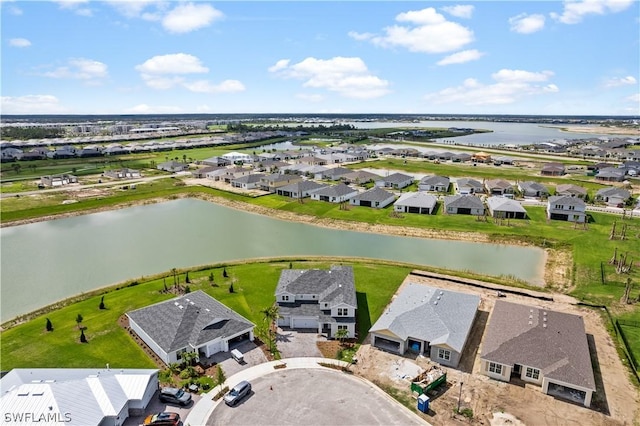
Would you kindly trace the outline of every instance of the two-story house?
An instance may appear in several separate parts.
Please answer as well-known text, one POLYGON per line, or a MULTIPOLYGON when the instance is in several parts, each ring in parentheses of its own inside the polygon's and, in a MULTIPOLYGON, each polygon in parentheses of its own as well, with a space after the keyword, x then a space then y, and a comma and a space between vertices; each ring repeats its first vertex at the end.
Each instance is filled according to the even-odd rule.
POLYGON ((584 223, 586 219, 586 205, 584 201, 578 197, 564 196, 553 196, 548 198, 547 211, 547 218, 553 220, 562 220, 571 222, 584 223))
POLYGON ((288 269, 282 271, 275 294, 279 312, 278 326, 296 329, 315 329, 319 333, 326 334, 329 338, 334 337, 338 330, 347 330, 349 339, 355 337, 356 329, 356 317, 357 303, 353 270, 351 266, 332 266, 330 270, 312 269, 308 270, 288 269))

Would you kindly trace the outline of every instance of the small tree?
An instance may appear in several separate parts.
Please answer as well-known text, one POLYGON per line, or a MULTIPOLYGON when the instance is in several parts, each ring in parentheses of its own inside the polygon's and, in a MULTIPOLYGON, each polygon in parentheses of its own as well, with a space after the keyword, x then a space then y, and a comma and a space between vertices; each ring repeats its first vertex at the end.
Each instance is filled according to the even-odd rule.
POLYGON ((349 335, 348 330, 344 329, 338 329, 335 334, 335 337, 340 341, 340 345, 343 346, 344 344, 344 340, 349 337, 347 336, 349 335))
POLYGON ((99 305, 99 309, 102 310, 106 309, 104 302, 104 294, 101 298, 101 301, 99 305))
POLYGON ((211 285, 211 286, 215 286, 214 280, 214 276, 213 272, 210 272, 208 279, 211 285))
POLYGON ((46 318, 46 330, 49 332, 53 331, 53 327, 52 323, 49 318, 46 318))
POLYGON ((189 284, 190 282, 189 274, 190 273, 186 272, 185 277, 185 283, 189 284))
POLYGON ((229 287, 229 291, 230 293, 234 293, 234 289, 233 284, 232 282, 229 287))
POLYGON ((185 287, 185 294, 188 293, 192 292, 191 291, 190 286, 188 285, 186 286, 185 287))
POLYGON ((81 329, 81 325, 83 321, 83 316, 80 314, 78 314, 75 320, 79 329, 81 329))
POLYGON ((223 270, 223 276, 224 278, 228 278, 228 275, 225 267, 223 270))
POLYGON ((82 343, 86 343, 88 342, 86 337, 84 333, 84 329, 81 329, 80 342, 82 343))
POLYGON ((220 365, 218 363, 216 370, 216 385, 222 385, 226 380, 226 376, 220 365))
POLYGON ((289 269, 292 269, 292 262, 290 262, 289 265, 289 269))

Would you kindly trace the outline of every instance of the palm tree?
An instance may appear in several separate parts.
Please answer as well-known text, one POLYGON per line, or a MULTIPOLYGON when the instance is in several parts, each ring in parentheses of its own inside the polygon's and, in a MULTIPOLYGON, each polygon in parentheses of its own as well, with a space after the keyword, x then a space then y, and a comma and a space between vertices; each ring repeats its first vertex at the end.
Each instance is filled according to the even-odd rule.
POLYGON ((349 333, 347 329, 338 329, 335 334, 334 336, 340 341, 340 345, 343 346, 344 342, 345 339, 349 337, 349 333))
POLYGON ((279 317, 280 319, 279 308, 277 304, 274 304, 260 311, 264 316, 264 320, 268 325, 268 334, 270 349, 273 353, 273 348, 275 344, 276 322, 279 317))

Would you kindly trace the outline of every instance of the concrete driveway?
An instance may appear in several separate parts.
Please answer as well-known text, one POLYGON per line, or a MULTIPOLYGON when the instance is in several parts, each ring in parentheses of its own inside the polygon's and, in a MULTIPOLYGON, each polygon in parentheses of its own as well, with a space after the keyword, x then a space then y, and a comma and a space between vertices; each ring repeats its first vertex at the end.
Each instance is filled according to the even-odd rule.
POLYGON ((184 421, 192 408, 200 400, 201 396, 196 394, 192 394, 192 402, 188 405, 184 407, 164 403, 159 400, 159 392, 158 390, 147 406, 144 415, 140 416, 129 416, 123 424, 123 426, 135 426, 142 425, 145 419, 149 414, 153 414, 165 411, 178 413, 182 421, 184 421))
POLYGON ((326 339, 323 337, 319 337, 316 330, 301 331, 278 327, 276 338, 278 348, 282 358, 309 357, 323 357, 317 346, 316 342, 320 339, 326 339))
POLYGON ((245 369, 268 361, 262 350, 254 343, 249 341, 245 341, 240 344, 231 348, 236 349, 243 353, 244 362, 240 363, 233 359, 230 352, 220 352, 214 355, 210 358, 216 363, 221 366, 226 376, 229 377, 245 369))

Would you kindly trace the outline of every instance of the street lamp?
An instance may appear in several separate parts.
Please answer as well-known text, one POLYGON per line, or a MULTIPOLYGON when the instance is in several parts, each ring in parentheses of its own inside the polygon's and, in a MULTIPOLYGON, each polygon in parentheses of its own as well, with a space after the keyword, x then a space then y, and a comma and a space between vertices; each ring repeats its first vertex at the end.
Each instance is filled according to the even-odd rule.
POLYGON ((461 399, 462 387, 463 383, 461 380, 460 384, 459 395, 457 411, 459 414, 460 412, 461 399))

